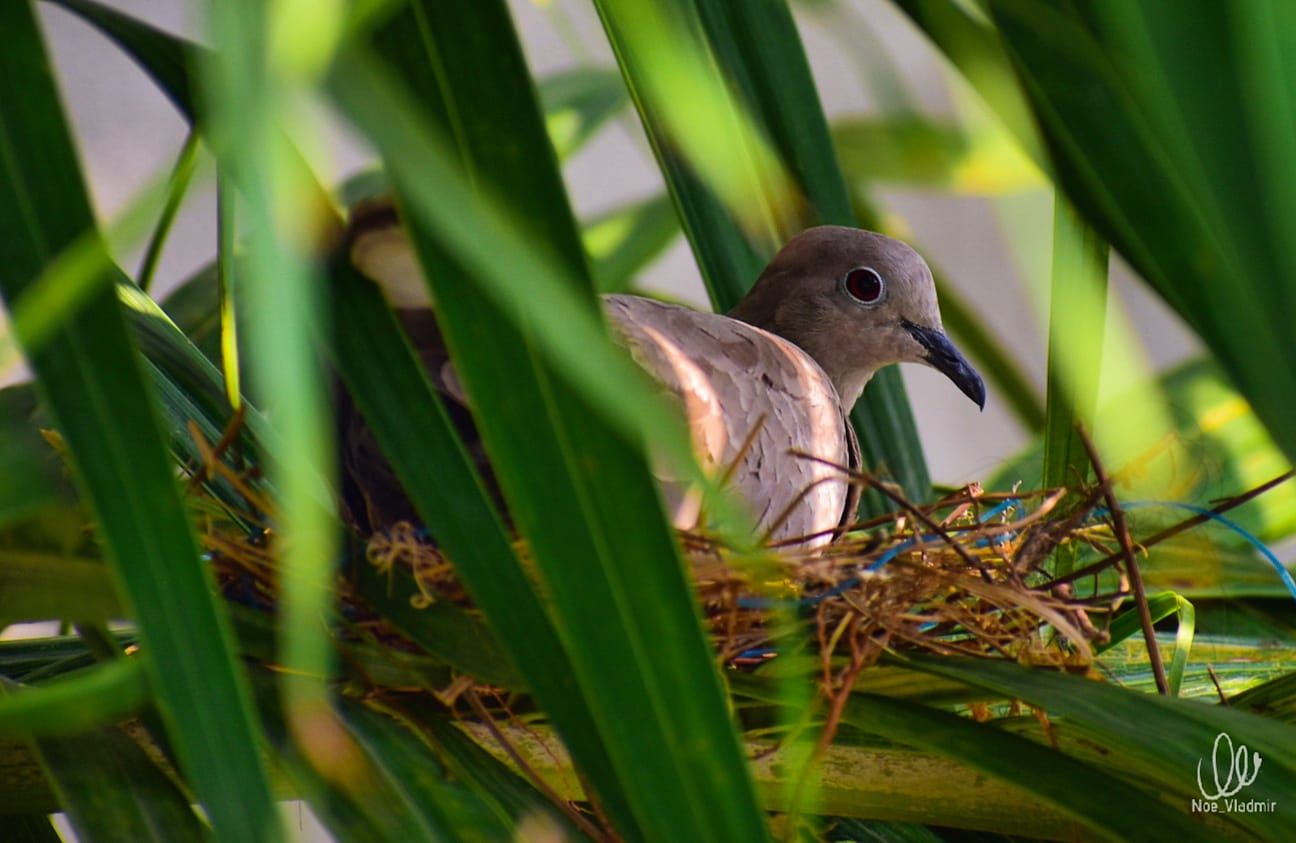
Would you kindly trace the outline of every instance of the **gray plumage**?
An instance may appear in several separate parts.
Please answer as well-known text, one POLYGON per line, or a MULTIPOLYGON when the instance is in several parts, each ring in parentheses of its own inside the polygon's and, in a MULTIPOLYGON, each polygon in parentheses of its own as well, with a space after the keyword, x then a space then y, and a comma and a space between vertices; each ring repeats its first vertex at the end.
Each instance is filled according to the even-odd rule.
MULTIPOLYGON (((725 477, 750 505, 762 535, 775 542, 807 537, 810 547, 824 544, 853 518, 859 495, 837 468, 859 469, 859 449, 846 416, 871 377, 882 366, 905 361, 926 363, 944 371, 974 402, 984 403, 984 388, 978 376, 944 336, 930 271, 920 257, 903 243, 870 231, 828 226, 811 229, 792 239, 770 263, 750 292, 728 316, 702 312, 631 295, 605 295, 604 308, 613 331, 638 363, 681 403, 701 463, 725 477)), ((360 270, 380 284, 400 314, 432 378, 457 408, 456 421, 472 447, 480 449, 458 382, 428 306, 425 288, 390 203, 362 205, 352 216, 351 258, 360 270)), ((344 406, 341 428, 347 472, 357 488, 369 527, 376 530, 414 515, 362 422, 344 406)), ((699 516, 697 494, 658 471, 671 521, 679 528, 695 527, 699 516)), ((478 461, 490 472, 483 453, 478 461)))
MULTIPOLYGON (((604 296, 604 306, 611 325, 639 363, 683 404, 696 451, 705 466, 728 475, 733 488, 751 505, 759 530, 775 542, 814 534, 813 545, 825 543, 855 508, 846 503, 857 498, 840 468, 858 469, 858 450, 836 389, 824 372, 804 351, 785 339, 735 319, 629 295, 604 296), (795 449, 825 460, 821 463, 792 454, 795 449)), ((697 495, 659 472, 672 522, 683 530, 694 526, 699 516, 697 495)))

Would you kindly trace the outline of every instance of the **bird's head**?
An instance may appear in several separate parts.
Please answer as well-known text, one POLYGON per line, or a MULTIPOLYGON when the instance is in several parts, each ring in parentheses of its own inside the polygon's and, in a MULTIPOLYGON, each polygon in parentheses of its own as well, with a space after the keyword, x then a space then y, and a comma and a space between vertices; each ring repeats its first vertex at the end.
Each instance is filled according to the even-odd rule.
POLYGON ((885 365, 902 362, 923 363, 939 370, 980 407, 984 407, 985 387, 981 377, 951 342, 943 330, 933 278, 925 261, 908 245, 883 235, 849 227, 819 226, 798 234, 781 249, 750 291, 729 315, 783 337, 807 351, 830 376, 846 408, 852 407, 873 374, 885 365))

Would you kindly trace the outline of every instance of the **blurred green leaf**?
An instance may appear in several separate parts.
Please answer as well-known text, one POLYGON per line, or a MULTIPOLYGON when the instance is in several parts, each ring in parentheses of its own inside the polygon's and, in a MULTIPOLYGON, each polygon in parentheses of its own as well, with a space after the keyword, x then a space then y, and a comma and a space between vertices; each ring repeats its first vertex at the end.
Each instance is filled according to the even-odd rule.
MULTIPOLYGON (((856 224, 850 200, 797 29, 786 3, 700 2, 685 0, 643 5, 631 0, 598 0, 597 6, 680 215, 714 305, 718 311, 728 311, 754 283, 775 249, 800 230, 819 223, 856 224), (730 163, 702 157, 681 134, 685 119, 724 140, 735 167, 751 162, 735 176, 745 185, 746 207, 736 207, 717 181, 717 171, 730 163), (761 166, 761 140, 766 138, 805 198, 787 195, 773 173, 761 166), (708 90, 725 92, 731 83, 738 94, 717 110, 694 102, 708 90), (740 220, 745 213, 764 221, 759 243, 743 231, 740 220), (669 73, 659 58, 667 50, 677 57, 669 73)), ((866 468, 888 471, 914 500, 926 500, 931 483, 899 372, 890 367, 874 376, 852 415, 859 436, 866 468)), ((869 506, 880 508, 881 502, 868 497, 869 506)))
MULTIPOLYGON (((218 833, 227 839, 257 840, 275 828, 265 772, 260 763, 244 689, 232 659, 227 628, 214 604, 210 574, 200 567, 198 549, 161 443, 161 432, 117 303, 111 272, 96 275, 91 297, 77 315, 64 324, 30 360, 95 512, 105 545, 140 626, 151 667, 151 685, 188 774, 218 833)), ((60 252, 93 231, 94 224, 43 47, 29 3, 0 4, 0 26, 14 42, 0 56, 0 228, 13 235, 0 239, 0 290, 10 305, 60 252)))
MULTIPOLYGON (((272 16, 255 0, 229 0, 211 5, 209 21, 216 52, 204 57, 201 77, 205 96, 203 118, 221 175, 239 188, 238 218, 246 233, 246 274, 237 278, 237 291, 222 291, 222 363, 231 390, 238 385, 238 360, 229 308, 237 297, 248 317, 248 356, 262 403, 278 436, 264 443, 264 466, 275 486, 274 555, 278 577, 279 651, 277 655, 291 729, 312 761, 310 742, 335 725, 329 714, 327 684, 335 669, 336 654, 324 622, 334 603, 335 557, 340 544, 332 494, 320 494, 319 478, 330 484, 336 467, 327 376, 314 344, 320 323, 327 319, 322 281, 312 254, 316 237, 337 227, 330 202, 284 132, 288 126, 305 135, 306 126, 281 120, 281 114, 310 93, 332 50, 330 21, 340 14, 339 5, 317 4, 308 25, 301 6, 284 5, 272 16), (300 27, 291 38, 275 36, 295 19, 300 27)), ((234 194, 227 184, 222 193, 221 257, 227 271, 233 242, 234 194)), ((231 274, 219 271, 223 283, 231 274)))
POLYGON ((1277 719, 1296 726, 1296 670, 1251 688, 1229 699, 1230 706, 1250 711, 1258 715, 1277 719))
POLYGON ((55 618, 92 622, 104 622, 125 616, 110 569, 100 560, 72 558, 49 552, 8 548, 0 546, 0 617, 8 621, 35 621, 55 618))
POLYGON ((566 160, 578 151, 613 117, 630 101, 620 74, 615 70, 597 67, 579 67, 572 70, 551 74, 540 80, 538 91, 549 137, 560 159, 566 160))
POLYGON ((624 205, 589 220, 583 228, 583 240, 591 261, 596 287, 599 292, 624 292, 631 289, 636 275, 657 257, 674 241, 680 230, 675 208, 669 196, 663 194, 624 205))
MULTIPOLYGON (((1178 697, 1209 703, 1218 702, 1221 688, 1226 695, 1238 695, 1253 687, 1258 687, 1296 669, 1296 647, 1285 644, 1283 639, 1256 637, 1245 638, 1233 633, 1226 636, 1202 634, 1201 619, 1210 615, 1210 607, 1204 606, 1198 609, 1198 626, 1192 643, 1191 658, 1184 670, 1178 697)), ((1102 673, 1123 688, 1153 694, 1157 692, 1147 656, 1146 645, 1141 639, 1131 636, 1119 645, 1104 651, 1100 660, 1102 673)), ((1158 640, 1163 652, 1175 645, 1177 635, 1158 633, 1158 640)))
POLYGON ((196 46, 93 0, 46 0, 79 16, 119 44, 127 55, 131 57, 151 76, 175 107, 192 123, 195 117, 191 63, 196 46))
POLYGON ((1044 187, 1047 183, 1030 160, 1000 132, 972 132, 956 124, 908 114, 880 117, 866 116, 837 119, 832 126, 832 135, 844 174, 853 181, 902 187, 906 189, 931 188, 957 194, 994 195, 1044 187))
POLYGON ((141 289, 148 292, 166 242, 179 209, 190 184, 196 166, 199 147, 199 133, 191 128, 172 171, 166 201, 146 247, 136 280, 141 289))
POLYGON ((237 207, 237 195, 230 178, 217 175, 217 247, 216 270, 217 306, 219 329, 219 362, 225 385, 225 395, 231 408, 236 409, 241 406, 241 372, 238 321, 237 314, 244 309, 235 307, 237 295, 236 273, 237 207))
MULTIPOLYGON (((29 518, 42 509, 66 503, 73 498, 56 453, 42 438, 33 419, 37 404, 37 395, 29 383, 0 389, 0 477, 22 478, 22 483, 0 483, 0 528, 29 518)), ((0 617, 8 617, 3 609, 0 605, 0 617)))
POLYGON ((6 818, 7 833, 11 834, 13 843, 62 843, 62 838, 52 824, 52 818, 42 813, 34 814, 11 815, 6 818))
MULTIPOLYGON (((1208 360, 1193 360, 1162 375, 1155 387, 1135 387, 1136 395, 1115 394, 1100 408, 1095 425, 1099 430, 1116 425, 1129 410, 1130 402, 1153 390, 1162 394, 1174 426, 1173 441, 1157 445, 1150 453, 1132 455, 1134 477, 1156 472, 1167 478, 1167 499, 1207 506, 1265 483, 1287 471, 1290 465, 1244 400, 1223 378, 1217 365, 1208 360)), ((1217 525, 1205 524, 1150 549, 1150 556, 1140 564, 1149 588, 1167 588, 1188 597, 1260 595, 1274 596, 1286 594, 1275 574, 1243 539, 1217 525)), ((1228 517, 1269 544, 1296 533, 1296 483, 1282 484, 1229 513, 1228 517)), ((1025 451, 1001 467, 987 483, 987 488, 1003 492, 1041 472, 1041 440, 1037 438, 1025 451)), ((1152 507, 1127 512, 1136 541, 1187 517, 1180 511, 1152 507)), ((1106 466, 1110 472, 1124 472, 1129 466, 1118 462, 1106 466)))
POLYGON ((999 34, 988 18, 983 4, 956 0, 893 0, 896 4, 937 47, 970 84, 1030 159, 1042 167, 1046 162, 1038 137, 1034 119, 999 34))
POLYGON ((517 836, 517 817, 494 814, 482 799, 461 781, 451 781, 447 768, 437 760, 427 744, 411 729, 387 715, 355 703, 343 702, 341 711, 351 731, 392 784, 394 789, 414 813, 422 818, 426 827, 434 830, 431 839, 490 842, 517 836))
POLYGON ((1047 138, 1059 182, 1079 210, 1204 340, 1288 456, 1296 458, 1296 357, 1290 354, 1291 326, 1296 323, 1296 243, 1287 235, 1296 197, 1296 134, 1292 130, 1296 101, 1290 82, 1296 67, 1291 46, 1296 35, 1296 9, 1285 4, 1221 4, 1203 0, 1166 5, 1143 0, 1059 6, 996 0, 989 4, 1047 138))
MULTIPOLYGON (((1091 463, 1076 426, 1094 435, 1107 306, 1107 248, 1060 196, 1055 199, 1050 303, 1048 384, 1044 435, 1042 488, 1072 487, 1085 483, 1091 474, 1091 463)), ((1074 560, 1064 553, 1057 556, 1057 574, 1068 573, 1074 560)))
MULTIPOLYGON (((1232 709, 1122 690, 1106 684, 1043 670, 1032 670, 1008 662, 922 657, 909 660, 914 668, 965 681, 1044 708, 1049 716, 1052 728, 1061 734, 1082 738, 1102 748, 1106 765, 1147 782, 1185 812, 1191 799, 1201 796, 1194 773, 1201 758, 1209 756, 1216 737, 1221 732, 1263 756, 1265 773, 1246 789, 1247 799, 1281 802, 1296 784, 1296 728, 1232 709)), ((1291 821, 1284 811, 1269 813, 1235 813, 1221 816, 1226 821, 1260 835, 1282 835, 1291 821)))
POLYGON ((210 840, 211 834, 191 807, 189 796, 181 791, 139 744, 119 728, 110 726, 76 737, 50 738, 38 742, 39 759, 58 796, 60 805, 82 843, 116 843, 120 841, 157 841, 161 843, 210 840))
POLYGON ((80 671, 38 686, 19 687, 0 697, 0 738, 23 739, 75 734, 106 723, 114 722, 138 709, 146 698, 148 691, 142 658, 122 658, 80 671))
POLYGON ((1115 840, 1137 838, 1151 824, 1168 832, 1192 835, 1200 827, 1183 813, 1172 810, 1147 791, 1136 789, 1102 771, 1059 752, 989 726, 975 723, 964 717, 869 694, 851 694, 842 719, 860 728, 938 755, 950 757, 984 773, 1018 785, 1068 814, 1079 825, 1100 837, 1115 840), (1037 775, 1047 769, 1050 775, 1037 775))
MULTIPOLYGON (((1081 435, 1094 436, 1107 316, 1108 278, 1108 249, 1095 232, 1080 219, 1061 194, 1055 197, 1049 308, 1048 363, 1041 488, 1066 487, 1075 490, 1088 482, 1093 465, 1081 435)), ((1076 545, 1068 543, 1057 548, 1053 555, 1053 571, 1064 576, 1075 568, 1076 545)))
MULTIPOLYGON (((351 116, 364 126, 382 150, 399 196, 413 213, 406 217, 437 304, 439 320, 477 414, 476 418, 512 516, 531 544, 536 570, 597 737, 581 737, 571 718, 559 724, 596 784, 619 832, 655 839, 735 837, 757 841, 767 834, 724 702, 686 577, 641 450, 613 433, 530 348, 539 315, 556 321, 558 300, 533 294, 547 306, 528 310, 519 333, 497 313, 502 298, 487 294, 506 257, 522 258, 513 238, 540 239, 562 267, 555 292, 572 295, 574 317, 561 326, 568 334, 596 311, 582 249, 554 158, 545 137, 525 64, 504 3, 418 3, 379 30, 375 47, 422 98, 426 113, 444 128, 455 127, 456 153, 485 188, 461 198, 450 189, 457 172, 435 181, 437 142, 409 143, 399 134, 419 108, 411 103, 392 111, 377 93, 390 84, 355 60, 345 62, 333 76, 333 89, 351 116), (466 210, 483 208, 491 191, 506 197, 515 222, 491 237, 491 259, 485 266, 468 258, 446 211, 461 221, 466 210), (455 74, 453 87, 428 83, 447 68, 455 74)), ((605 343, 601 329, 583 349, 586 356, 605 343)), ((475 228, 470 235, 476 249, 490 229, 475 228)), ((531 264, 508 284, 539 274, 531 264)), ((519 648, 523 631, 501 638, 519 648)), ((506 620, 488 609, 488 619, 497 626, 506 620)))

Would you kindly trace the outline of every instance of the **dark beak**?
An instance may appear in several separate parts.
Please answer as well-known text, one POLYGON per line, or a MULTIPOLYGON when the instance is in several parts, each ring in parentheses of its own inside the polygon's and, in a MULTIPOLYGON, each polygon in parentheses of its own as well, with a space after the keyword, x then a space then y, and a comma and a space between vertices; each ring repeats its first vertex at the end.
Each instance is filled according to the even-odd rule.
POLYGON ((985 402, 985 386, 981 377, 957 349, 942 331, 917 325, 904 320, 903 325, 925 350, 925 359, 928 364, 945 374, 960 390, 983 410, 985 402))

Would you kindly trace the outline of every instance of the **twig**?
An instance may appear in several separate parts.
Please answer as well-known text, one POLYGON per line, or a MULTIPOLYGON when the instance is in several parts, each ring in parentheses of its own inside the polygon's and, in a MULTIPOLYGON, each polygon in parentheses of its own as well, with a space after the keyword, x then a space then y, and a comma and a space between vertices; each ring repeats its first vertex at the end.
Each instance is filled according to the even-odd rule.
MULTIPOLYGON (((1211 508, 1210 512, 1215 515, 1221 514, 1244 504, 1296 476, 1296 471, 1288 471, 1252 489, 1224 500, 1211 508)), ((1173 525, 1139 542, 1143 547, 1151 547, 1203 523, 1211 519, 1211 515, 1197 514, 1173 525)), ((1120 558, 1121 554, 1113 553, 1091 564, 1051 581, 1049 585, 1073 581, 1087 575, 1098 573, 1120 558)))
POLYGON ((1142 578, 1138 565, 1127 521, 1093 443, 1082 427, 1077 426, 1077 433, 1088 455, 1112 518, 1113 525, 1127 568, 1152 669, 1158 690, 1163 695, 1169 696, 1169 687, 1158 644, 1142 578))
POLYGON ((478 718, 503 750, 518 767, 534 787, 548 799, 584 833, 593 840, 605 841, 609 838, 591 823, 574 808, 569 801, 558 795, 527 762, 500 730, 474 690, 464 694, 478 718))
POLYGON ((1216 690, 1220 700, 1220 704, 1227 707, 1229 704, 1226 694, 1223 690, 1217 674, 1212 665, 1208 664, 1206 666, 1208 674, 1216 690))
POLYGON ((987 583, 994 582, 985 566, 980 560, 975 559, 963 545, 955 540, 945 528, 940 525, 919 507, 868 473, 849 470, 811 454, 800 452, 794 452, 797 456, 830 466, 880 492, 894 503, 909 512, 953 549, 968 566, 978 571, 987 583))

